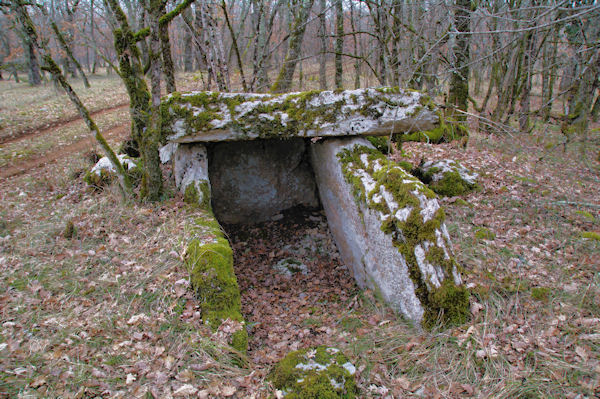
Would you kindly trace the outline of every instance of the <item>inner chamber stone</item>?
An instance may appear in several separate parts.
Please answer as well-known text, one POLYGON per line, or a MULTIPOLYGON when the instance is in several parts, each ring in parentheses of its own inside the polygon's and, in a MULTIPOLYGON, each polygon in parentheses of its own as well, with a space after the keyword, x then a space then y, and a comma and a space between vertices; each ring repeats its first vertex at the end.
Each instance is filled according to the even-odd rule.
POLYGON ((318 207, 319 203, 313 172, 308 161, 307 145, 301 137, 285 140, 269 140, 226 142, 208 145, 209 169, 209 177, 211 184, 212 208, 217 218, 222 222, 230 224, 241 223, 253 223, 267 220, 281 211, 295 206, 318 207))

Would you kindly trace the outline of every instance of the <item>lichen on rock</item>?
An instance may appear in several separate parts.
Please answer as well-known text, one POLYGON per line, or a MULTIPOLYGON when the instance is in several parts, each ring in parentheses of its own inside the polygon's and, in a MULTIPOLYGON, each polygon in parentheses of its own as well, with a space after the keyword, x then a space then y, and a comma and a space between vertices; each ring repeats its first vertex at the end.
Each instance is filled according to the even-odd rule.
POLYGON ((282 94, 227 93, 207 92, 172 93, 164 98, 161 105, 161 113, 163 121, 163 141, 194 142, 228 141, 273 138, 306 137, 352 135, 381 135, 434 129, 439 123, 438 116, 431 108, 421 106, 422 93, 394 88, 363 89, 340 91, 312 91, 282 94))
POLYGON ((469 170, 457 161, 447 160, 431 161, 426 162, 414 170, 413 174, 430 187, 435 192, 440 195, 451 197, 465 194, 478 188, 477 180, 478 174, 469 170))
MULTIPOLYGON (((114 167, 108 157, 101 157, 98 161, 84 176, 83 179, 88 185, 96 189, 100 189, 109 184, 116 179, 116 173, 114 167)), ((119 154, 117 156, 131 180, 135 183, 140 181, 142 174, 142 170, 139 160, 132 158, 125 154, 119 154)))
POLYGON ((354 377, 356 370, 354 366, 341 351, 336 348, 321 346, 319 347, 294 351, 285 356, 274 368, 267 377, 273 384, 287 399, 334 399, 338 398, 349 399, 356 398, 359 393, 354 377))
POLYGON ((355 199, 363 211, 376 213, 380 222, 380 228, 393 242, 408 267, 408 273, 414 285, 414 291, 423 309, 421 324, 425 327, 431 327, 440 321, 444 324, 459 324, 465 322, 468 313, 469 293, 462 285, 459 266, 452 253, 450 239, 444 220, 445 215, 437 200, 436 195, 421 182, 398 165, 388 159, 373 147, 361 145, 350 145, 337 153, 345 179, 353 187, 355 199))
POLYGON ((294 258, 286 258, 279 261, 274 265, 273 264, 273 269, 279 273, 289 278, 291 278, 294 274, 299 273, 304 274, 304 275, 308 274, 308 268, 305 264, 298 260, 294 258))

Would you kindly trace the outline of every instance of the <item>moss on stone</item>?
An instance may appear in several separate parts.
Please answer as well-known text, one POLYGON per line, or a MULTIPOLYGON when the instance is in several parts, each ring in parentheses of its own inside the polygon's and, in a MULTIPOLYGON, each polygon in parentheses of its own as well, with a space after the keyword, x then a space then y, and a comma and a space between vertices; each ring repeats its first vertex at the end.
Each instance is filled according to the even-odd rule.
POLYGON ((595 221, 595 218, 590 212, 586 211, 579 210, 575 212, 575 213, 582 216, 587 219, 591 221, 595 221))
POLYGON ((434 182, 430 183, 430 188, 435 192, 440 195, 450 197, 462 195, 467 193, 473 190, 477 185, 470 184, 463 179, 457 171, 453 171, 451 172, 446 172, 441 180, 434 182))
POLYGON ((184 202, 185 202, 191 205, 198 206, 203 209, 207 210, 211 209, 211 204, 210 187, 208 181, 199 181, 187 185, 184 192, 184 202))
MULTIPOLYGON (((455 120, 451 118, 447 118, 440 110, 438 113, 439 125, 431 130, 415 132, 407 134, 397 134, 393 136, 392 140, 396 142, 423 142, 435 144, 457 140, 463 141, 463 146, 466 146, 469 134, 468 129, 464 123, 455 120)), ((421 103, 426 102, 424 106, 431 110, 435 109, 435 106, 431 100, 427 101, 424 95, 421 99, 421 103)))
MULTIPOLYGON (((410 278, 415 285, 415 293, 424 308, 423 327, 430 328, 439 320, 445 325, 458 324, 466 321, 469 307, 468 303, 469 293, 465 288, 454 283, 453 276, 460 271, 460 267, 453 257, 446 257, 444 250, 437 245, 436 231, 440 231, 445 218, 444 210, 440 207, 426 223, 421 214, 421 203, 415 192, 429 200, 437 197, 434 193, 401 167, 388 159, 376 149, 364 146, 356 146, 340 151, 337 155, 340 161, 345 179, 353 188, 356 200, 363 203, 369 208, 382 213, 381 230, 386 234, 390 235, 393 242, 406 261, 410 278), (442 268, 445 278, 441 286, 435 287, 421 273, 415 254, 415 246, 430 243, 425 257, 427 261, 442 268), (391 194, 399 209, 412 208, 406 220, 399 220, 390 211, 384 201, 375 202, 374 197, 380 193, 383 188, 391 194), (357 173, 358 168, 364 171, 375 181, 374 189, 366 193, 361 179, 357 173), (361 155, 367 155, 368 164, 361 161, 361 155), (378 169, 373 168, 377 163, 378 169)), ((446 248, 451 248, 450 243, 443 238, 446 248)))
POLYGON ((89 186, 95 190, 102 190, 106 186, 112 182, 114 178, 111 173, 101 169, 99 174, 94 172, 88 171, 84 174, 83 181, 89 186))
POLYGON ((439 167, 431 167, 424 169, 421 167, 414 168, 411 173, 424 183, 437 194, 442 196, 451 197, 463 195, 475 190, 479 189, 479 187, 476 183, 472 183, 462 177, 459 171, 459 168, 466 169, 453 160, 449 165, 452 170, 443 170, 439 167), (436 176, 440 174, 441 172, 441 176, 436 176))
POLYGON ((75 226, 72 219, 69 219, 67 222, 63 231, 63 237, 67 239, 71 239, 76 235, 76 231, 75 226))
POLYGON ((356 398, 359 392, 353 376, 343 365, 348 363, 348 359, 340 352, 335 349, 320 346, 314 349, 304 349, 289 353, 278 363, 270 373, 268 377, 275 388, 284 392, 286 398, 299 399, 335 399, 339 398, 348 399, 356 398))
POLYGON ((390 153, 391 147, 392 144, 387 136, 366 136, 367 140, 377 149, 384 154, 386 154, 390 153))
POLYGON ((411 162, 405 161, 401 161, 397 162, 398 165, 399 166, 407 172, 410 173, 414 168, 414 167, 411 162))
POLYGON ((241 329, 233 333, 230 344, 241 352, 246 352, 248 339, 243 317, 241 313, 241 304, 239 288, 233 267, 233 253, 228 241, 222 233, 219 225, 210 212, 206 216, 196 218, 189 232, 192 238, 187 247, 185 261, 186 267, 190 275, 191 285, 198 297, 203 321, 215 331, 227 319, 241 323, 241 329))
MULTIPOLYGON (((115 181, 117 177, 115 173, 106 169, 100 169, 99 173, 88 171, 83 175, 83 181, 91 188, 96 191, 100 191, 115 181)), ((136 160, 136 166, 129 169, 125 166, 125 172, 133 186, 138 186, 142 179, 144 173, 139 160, 136 160)))
POLYGON ((339 100, 321 105, 313 105, 309 102, 320 95, 322 91, 315 90, 298 93, 257 95, 245 94, 236 95, 213 92, 173 93, 163 99, 161 106, 161 114, 163 122, 162 141, 173 135, 196 135, 216 129, 213 121, 219 121, 217 129, 230 129, 244 135, 266 139, 271 138, 284 138, 300 136, 309 131, 319 131, 324 124, 333 124, 352 115, 357 114, 376 119, 383 115, 378 105, 382 103, 390 107, 407 106, 400 101, 389 96, 405 93, 397 88, 383 88, 374 90, 364 90, 361 95, 340 96, 339 100), (251 107, 243 108, 243 103, 253 103, 251 107))
POLYGON ((450 278, 446 278, 442 283, 441 287, 434 289, 429 292, 429 305, 424 316, 423 326, 426 328, 432 328, 440 321, 444 326, 459 325, 463 324, 467 321, 469 313, 469 292, 465 287, 455 285, 450 278))
POLYGON ((466 201, 461 198, 458 198, 454 203, 457 205, 461 206, 465 206, 471 208, 473 208, 473 204, 470 203, 466 201))

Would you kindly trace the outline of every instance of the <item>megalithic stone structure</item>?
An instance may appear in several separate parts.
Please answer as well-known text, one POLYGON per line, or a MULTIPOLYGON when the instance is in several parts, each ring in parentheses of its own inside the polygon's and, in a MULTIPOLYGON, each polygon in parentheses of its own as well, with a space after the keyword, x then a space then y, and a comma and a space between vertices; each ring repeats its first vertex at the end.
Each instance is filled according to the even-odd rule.
MULTIPOLYGON (((359 286, 371 288, 403 316, 427 328, 438 323, 461 323, 467 318, 469 295, 461 283, 460 268, 451 251, 451 243, 445 223, 445 215, 432 191, 377 150, 362 136, 442 130, 444 123, 429 99, 421 93, 393 88, 295 93, 279 95, 197 92, 171 94, 164 99, 162 106, 165 147, 160 151, 163 162, 174 156, 175 182, 188 201, 229 223, 262 221, 285 209, 298 205, 316 205, 319 197, 344 263, 350 268, 359 286)), ((196 276, 205 276, 213 270, 207 262, 201 269, 190 266, 190 271, 200 270, 196 276)), ((213 272, 219 275, 224 269, 217 265, 213 272)), ((203 254, 201 245, 190 249, 203 254)))

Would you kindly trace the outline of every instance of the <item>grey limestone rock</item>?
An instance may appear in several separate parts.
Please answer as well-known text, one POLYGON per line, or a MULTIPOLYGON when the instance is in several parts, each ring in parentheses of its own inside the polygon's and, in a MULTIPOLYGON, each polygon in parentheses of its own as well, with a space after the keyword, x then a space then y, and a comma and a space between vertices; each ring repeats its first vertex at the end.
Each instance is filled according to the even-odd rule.
POLYGON ((456 262, 451 251, 450 238, 444 222, 444 215, 434 194, 418 180, 379 153, 369 142, 361 138, 329 139, 312 145, 311 156, 321 199, 331 229, 345 264, 350 267, 359 285, 379 292, 390 305, 408 318, 425 326, 431 326, 440 313, 448 321, 457 322, 464 321, 468 307, 468 294, 461 285, 461 279, 456 262))
POLYGON ((264 140, 244 142, 218 143, 209 147, 209 173, 212 189, 212 203, 214 212, 220 221, 227 223, 250 223, 266 221, 281 211, 299 205, 314 207, 319 205, 314 177, 307 161, 306 146, 303 139, 296 138, 287 140, 264 140))
POLYGON ((280 94, 232 93, 204 92, 172 93, 162 100, 163 116, 163 132, 167 141, 178 142, 212 142, 295 137, 316 137, 358 135, 386 135, 434 129, 439 123, 439 118, 428 97, 419 92, 392 88, 369 88, 343 91, 316 91, 280 94))

